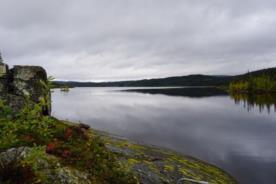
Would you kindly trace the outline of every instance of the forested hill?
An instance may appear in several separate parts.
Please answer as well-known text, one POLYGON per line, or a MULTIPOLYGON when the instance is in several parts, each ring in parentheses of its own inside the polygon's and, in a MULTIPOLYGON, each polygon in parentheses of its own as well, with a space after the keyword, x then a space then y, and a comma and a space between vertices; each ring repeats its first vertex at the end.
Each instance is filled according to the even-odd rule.
POLYGON ((268 75, 275 80, 276 76, 276 68, 270 68, 268 69, 260 70, 240 75, 235 76, 231 76, 199 75, 190 75, 186 76, 172 77, 156 79, 150 79, 131 81, 108 82, 101 82, 97 83, 95 82, 91 82, 61 81, 55 81, 56 86, 62 86, 66 85, 72 87, 121 87, 128 86, 132 87, 147 86, 151 86, 155 87, 160 86, 218 86, 227 85, 232 81, 237 79, 241 79, 247 76, 253 76, 268 75))
POLYGON ((271 68, 259 70, 251 72, 249 72, 245 74, 236 76, 235 79, 239 80, 241 79, 245 79, 249 77, 260 77, 266 75, 264 76, 269 76, 271 79, 276 80, 276 67, 272 68, 271 68))
POLYGON ((55 84, 60 85, 67 85, 71 87, 117 87, 132 86, 136 87, 143 86, 155 86, 153 87, 162 86, 215 86, 227 84, 234 78, 230 76, 219 76, 197 75, 190 75, 188 76, 176 77, 172 77, 156 79, 150 79, 131 81, 108 82, 102 82, 98 83, 92 82, 78 82, 70 81, 66 82, 62 81, 55 81, 55 84))

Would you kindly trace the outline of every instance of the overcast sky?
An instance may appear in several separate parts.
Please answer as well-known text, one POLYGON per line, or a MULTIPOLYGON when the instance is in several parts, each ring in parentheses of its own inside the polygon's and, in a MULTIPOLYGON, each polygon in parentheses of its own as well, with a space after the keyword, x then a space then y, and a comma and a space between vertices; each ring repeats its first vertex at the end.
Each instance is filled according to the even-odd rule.
POLYGON ((197 73, 208 74, 233 74, 242 73, 252 70, 276 66, 276 0, 271 0, 0 0, 0 49, 6 62, 12 65, 42 65, 49 74, 61 80, 73 80, 96 81, 135 79, 193 74, 197 73))

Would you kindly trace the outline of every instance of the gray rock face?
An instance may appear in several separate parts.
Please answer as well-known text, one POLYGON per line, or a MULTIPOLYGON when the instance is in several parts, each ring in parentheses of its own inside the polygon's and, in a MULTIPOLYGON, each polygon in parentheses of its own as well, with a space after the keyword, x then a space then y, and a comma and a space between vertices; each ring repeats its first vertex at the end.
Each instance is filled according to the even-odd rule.
POLYGON ((42 97, 45 90, 42 85, 40 81, 46 82, 47 78, 47 76, 46 72, 42 67, 34 66, 15 66, 12 70, 11 68, 12 84, 11 82, 12 89, 15 95, 24 96, 29 96, 33 101, 38 102, 41 97, 42 97))
MULTIPOLYGON (((9 70, 7 65, 0 63, 0 99, 6 101, 13 109, 16 112, 21 109, 24 105, 24 99, 27 95, 32 102, 38 103, 43 96, 47 93, 50 94, 50 91, 43 86, 42 82, 46 83, 47 79, 47 74, 45 70, 41 67, 37 66, 16 66, 9 70)), ((43 111, 43 115, 50 115, 50 107, 45 107, 43 111)))
POLYGON ((8 165, 12 163, 13 162, 17 162, 26 156, 27 152, 31 151, 30 150, 30 148, 24 147, 20 147, 18 148, 12 148, 4 152, 1 152, 0 155, 0 163, 3 165, 8 165))
MULTIPOLYGON (((6 169, 10 169, 10 166, 17 167, 22 166, 23 161, 31 155, 32 161, 31 165, 36 168, 34 171, 37 176, 42 178, 38 179, 44 179, 42 183, 61 184, 92 184, 92 182, 88 180, 89 176, 88 173, 69 167, 62 167, 60 163, 59 164, 59 159, 51 155, 46 154, 44 150, 39 150, 39 151, 35 148, 27 147, 20 147, 18 148, 12 148, 0 153, 0 163, 2 168, 6 169), (32 153, 36 153, 35 155, 32 153), (40 154, 36 154, 39 152, 40 154)), ((17 182, 20 183, 22 182, 17 182)))

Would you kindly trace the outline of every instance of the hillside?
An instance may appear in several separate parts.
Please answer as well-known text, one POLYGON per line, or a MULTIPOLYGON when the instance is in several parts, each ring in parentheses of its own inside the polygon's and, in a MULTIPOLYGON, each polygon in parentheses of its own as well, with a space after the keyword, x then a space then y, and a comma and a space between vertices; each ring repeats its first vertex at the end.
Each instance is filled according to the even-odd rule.
POLYGON ((237 80, 242 79, 250 75, 251 76, 256 76, 267 75, 274 79, 275 77, 276 79, 276 68, 268 68, 270 69, 265 69, 251 72, 244 74, 234 76, 230 76, 222 75, 224 76, 212 75, 201 75, 199 74, 195 75, 181 76, 164 78, 154 79, 149 79, 130 81, 108 82, 98 82, 100 83, 92 82, 88 82, 66 81, 68 82, 62 81, 55 81, 55 85, 58 86, 64 86, 64 85, 72 87, 122 87, 127 86, 132 87, 147 86, 151 86, 155 87, 160 86, 225 86, 229 85, 230 82, 237 80))
POLYGON ((67 81, 69 82, 61 81, 55 81, 56 86, 57 85, 67 85, 71 87, 121 87, 130 86, 134 87, 145 86, 156 86, 154 87, 161 86, 218 86, 228 84, 234 78, 231 76, 219 76, 199 75, 190 75, 188 76, 172 77, 156 79, 148 79, 132 81, 107 82, 102 82, 98 83, 92 82, 83 82, 67 81))
POLYGON ((271 68, 259 70, 251 72, 249 72, 245 74, 235 76, 235 80, 239 80, 246 79, 249 77, 257 77, 264 76, 264 75, 268 76, 272 79, 275 80, 276 78, 276 67, 272 68, 271 68))

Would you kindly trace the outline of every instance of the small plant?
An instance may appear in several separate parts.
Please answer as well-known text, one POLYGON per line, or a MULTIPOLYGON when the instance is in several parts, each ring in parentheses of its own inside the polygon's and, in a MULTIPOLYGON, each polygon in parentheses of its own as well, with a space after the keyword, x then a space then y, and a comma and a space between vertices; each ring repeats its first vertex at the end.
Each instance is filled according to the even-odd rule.
POLYGON ((3 100, 0 100, 0 120, 2 119, 6 120, 7 119, 11 119, 12 117, 12 109, 8 106, 6 106, 3 100))
POLYGON ((42 81, 41 79, 40 83, 42 86, 43 91, 42 92, 42 97, 40 98, 40 102, 42 106, 42 111, 44 115, 49 115, 48 113, 51 109, 51 89, 52 89, 54 85, 53 83, 54 77, 50 76, 51 77, 48 77, 47 81, 42 81))

